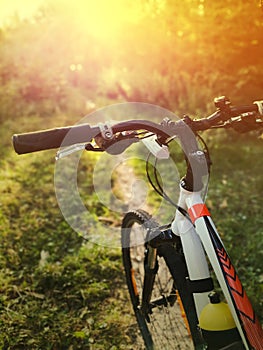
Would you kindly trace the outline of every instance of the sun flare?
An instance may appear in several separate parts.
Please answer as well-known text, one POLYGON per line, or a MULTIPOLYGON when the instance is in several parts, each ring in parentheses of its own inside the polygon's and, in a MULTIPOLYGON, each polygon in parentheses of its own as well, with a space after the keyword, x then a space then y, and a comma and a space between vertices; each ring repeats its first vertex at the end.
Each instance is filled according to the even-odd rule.
POLYGON ((7 23, 8 23, 10 17, 14 16, 15 14, 19 16, 19 17, 23 19, 32 17, 39 7, 40 6, 44 3, 44 0, 22 0, 24 1, 16 0, 0 0, 0 23, 1 25, 7 23))
POLYGON ((99 38, 108 38, 120 31, 125 23, 130 22, 135 22, 139 19, 140 15, 138 10, 138 6, 134 6, 133 2, 124 0, 95 0, 97 1, 89 0, 80 0, 76 1, 64 0, 60 0, 56 3, 58 9, 62 16, 64 15, 69 21, 82 30, 99 38))
POLYGON ((115 35, 118 31, 122 31, 125 24, 130 22, 135 23, 140 19, 141 13, 138 1, 122 0, 74 0, 26 0, 22 1, 16 0, 0 0, 0 23, 8 23, 9 18, 16 14, 22 19, 27 18, 29 19, 33 17, 40 6, 47 6, 54 10, 55 12, 56 19, 60 19, 65 22, 66 26, 65 30, 71 26, 78 28, 84 33, 88 33, 99 39, 107 39, 115 35))

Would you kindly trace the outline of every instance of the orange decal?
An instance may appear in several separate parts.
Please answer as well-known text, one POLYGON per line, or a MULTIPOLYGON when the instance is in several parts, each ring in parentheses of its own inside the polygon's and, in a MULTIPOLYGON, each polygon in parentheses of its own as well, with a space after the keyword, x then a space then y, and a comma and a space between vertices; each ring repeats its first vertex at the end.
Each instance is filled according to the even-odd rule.
POLYGON ((219 258, 220 260, 226 276, 229 287, 231 288, 233 292, 232 294, 235 300, 237 306, 240 312, 244 314, 252 320, 256 319, 255 318, 255 314, 251 304, 244 290, 241 282, 230 260, 225 251, 221 250, 218 250, 219 254, 219 258))
POLYGON ((246 329, 246 333, 249 341, 250 343, 253 347, 253 349, 260 350, 262 350, 263 348, 262 341, 263 337, 263 333, 261 325, 258 319, 256 318, 255 322, 253 322, 249 319, 245 317, 245 316, 241 314, 241 318, 245 329, 246 329))
POLYGON ((138 296, 139 294, 138 292, 136 280, 134 274, 135 276, 135 272, 134 269, 131 268, 131 279, 135 295, 138 296))
POLYGON ((209 211, 205 204, 196 204, 189 208, 188 212, 190 216, 192 222, 194 223, 196 220, 197 219, 203 216, 211 216, 209 211))
POLYGON ((263 332, 260 324, 256 316, 252 306, 243 287, 229 258, 225 250, 223 248, 217 249, 218 257, 220 261, 226 277, 229 286, 232 291, 231 293, 233 297, 236 306, 240 314, 244 328, 246 332, 247 337, 250 343, 254 348, 258 350, 263 350, 262 346, 263 332))
POLYGON ((243 289, 243 295, 238 294, 234 289, 233 291, 233 295, 236 302, 238 308, 241 313, 245 315, 252 321, 256 320, 255 319, 255 314, 252 307, 250 302, 245 291, 243 289))

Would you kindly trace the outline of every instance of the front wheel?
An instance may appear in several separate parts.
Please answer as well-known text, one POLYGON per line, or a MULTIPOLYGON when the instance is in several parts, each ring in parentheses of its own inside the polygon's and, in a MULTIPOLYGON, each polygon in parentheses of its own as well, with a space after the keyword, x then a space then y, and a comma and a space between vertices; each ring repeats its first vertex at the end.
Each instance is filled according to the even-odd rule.
POLYGON ((171 268, 168 268, 162 253, 158 252, 154 280, 151 293, 151 298, 147 310, 142 303, 144 290, 143 286, 145 278, 145 258, 149 252, 149 245, 147 242, 147 237, 150 229, 157 225, 145 211, 138 210, 126 214, 123 220, 122 227, 122 251, 123 261, 129 293, 138 324, 146 347, 148 349, 166 350, 173 349, 194 349, 192 340, 182 304, 175 281, 170 272, 171 268))

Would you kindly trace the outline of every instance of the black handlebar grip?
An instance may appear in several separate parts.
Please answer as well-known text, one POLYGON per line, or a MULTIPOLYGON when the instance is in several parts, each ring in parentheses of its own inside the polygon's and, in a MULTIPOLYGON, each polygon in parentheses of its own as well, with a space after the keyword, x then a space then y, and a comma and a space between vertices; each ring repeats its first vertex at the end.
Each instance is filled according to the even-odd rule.
POLYGON ((58 128, 45 130, 34 132, 13 135, 13 145, 15 150, 18 154, 22 154, 34 152, 44 150, 58 148, 62 145, 63 146, 68 146, 79 143, 83 143, 91 141, 93 137, 94 137, 100 133, 100 129, 97 127, 91 127, 87 124, 83 124, 81 125, 58 128))

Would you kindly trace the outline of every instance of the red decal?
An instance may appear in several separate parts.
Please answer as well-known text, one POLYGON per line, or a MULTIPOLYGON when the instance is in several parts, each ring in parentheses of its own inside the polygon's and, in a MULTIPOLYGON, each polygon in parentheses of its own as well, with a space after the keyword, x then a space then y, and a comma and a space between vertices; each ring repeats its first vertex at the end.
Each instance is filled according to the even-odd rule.
POLYGON ((250 302, 245 291, 243 289, 243 295, 241 295, 235 290, 233 290, 233 295, 236 302, 238 308, 241 313, 247 316, 250 320, 254 321, 255 319, 255 314, 252 307, 250 302))
POLYGON ((221 250, 217 248, 217 251, 220 257, 221 262, 222 260, 227 261, 228 257, 226 253, 223 249, 223 247, 221 250))
POLYGON ((258 320, 255 315, 255 313, 246 293, 226 252, 222 247, 221 249, 217 249, 218 256, 225 274, 227 282, 229 286, 232 291, 232 295, 236 306, 240 314, 244 328, 246 332, 247 337, 251 345, 257 350, 261 350, 263 349, 262 345, 263 333, 261 326, 258 320))
POLYGON ((261 325, 258 319, 255 320, 255 322, 253 322, 249 319, 245 317, 245 316, 241 314, 241 317, 244 327, 246 330, 247 337, 250 343, 253 347, 253 349, 260 350, 262 350, 263 349, 263 345, 262 341, 263 337, 263 333, 261 325))
POLYGON ((252 307, 240 280, 236 273, 236 272, 230 260, 225 251, 223 252, 222 250, 218 250, 219 254, 219 258, 220 260, 226 276, 229 287, 231 288, 233 292, 232 294, 239 310, 241 312, 251 319, 252 320, 254 320, 255 316, 254 311, 252 307))
POLYGON ((196 220, 197 219, 203 216, 211 216, 209 211, 205 204, 196 204, 189 208, 188 212, 190 216, 192 222, 194 223, 196 220))

